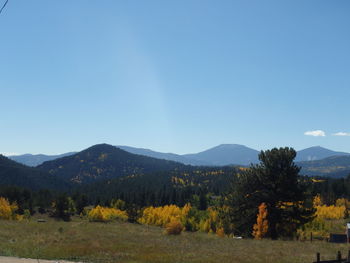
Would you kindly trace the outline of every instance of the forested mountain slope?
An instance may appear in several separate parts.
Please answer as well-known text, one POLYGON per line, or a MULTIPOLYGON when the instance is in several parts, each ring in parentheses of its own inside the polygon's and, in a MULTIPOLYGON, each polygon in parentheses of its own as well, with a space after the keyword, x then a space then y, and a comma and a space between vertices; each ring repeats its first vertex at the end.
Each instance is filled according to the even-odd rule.
POLYGON ((46 162, 39 166, 38 168, 47 172, 56 177, 79 184, 93 182, 99 180, 115 178, 117 177, 131 175, 136 175, 161 171, 181 170, 186 168, 186 165, 176 162, 158 159, 145 156, 132 154, 116 147, 106 144, 98 144, 73 155, 46 162))
POLYGON ((300 173, 304 175, 315 176, 319 176, 340 177, 344 177, 350 174, 350 156, 333 156, 320 160, 311 161, 303 162, 297 162, 297 165, 301 166, 302 168, 300 173))
POLYGON ((50 174, 42 170, 26 166, 18 163, 4 156, 0 155, 0 185, 18 186, 28 188, 33 190, 44 189, 64 190, 69 188, 70 184, 63 181, 57 178, 53 178, 50 174))

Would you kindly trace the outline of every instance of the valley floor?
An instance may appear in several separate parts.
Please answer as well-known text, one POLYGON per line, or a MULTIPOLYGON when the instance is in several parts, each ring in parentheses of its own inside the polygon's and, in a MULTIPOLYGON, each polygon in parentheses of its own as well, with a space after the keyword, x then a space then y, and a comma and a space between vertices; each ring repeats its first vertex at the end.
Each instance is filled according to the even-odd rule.
MULTIPOLYGON (((120 222, 106 223, 91 223, 83 219, 76 218, 70 223, 49 219, 44 223, 38 223, 34 218, 30 221, 0 221, 0 255, 9 257, 50 259, 102 263, 129 262, 218 262, 222 263, 229 262, 271 262, 310 263, 314 261, 316 252, 321 252, 321 258, 334 259, 338 250, 347 256, 348 244, 333 244, 322 241, 312 242, 257 240, 234 240, 230 238, 221 238, 215 235, 202 233, 191 233, 185 232, 178 236, 169 236, 164 234, 162 228, 120 222)), ((0 263, 22 263, 22 261, 1 261, 6 259, 0 257, 0 263)))

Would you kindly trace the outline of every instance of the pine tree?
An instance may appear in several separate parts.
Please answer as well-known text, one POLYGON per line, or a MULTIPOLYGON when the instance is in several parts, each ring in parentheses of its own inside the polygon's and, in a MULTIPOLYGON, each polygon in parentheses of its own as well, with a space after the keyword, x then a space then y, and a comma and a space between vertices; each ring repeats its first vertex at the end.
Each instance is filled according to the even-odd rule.
POLYGON ((52 216, 54 217, 63 219, 65 221, 70 221, 70 201, 66 195, 62 194, 53 202, 52 206, 54 210, 52 216))
POLYGON ((88 199, 86 195, 84 194, 80 195, 79 195, 76 200, 76 209, 78 214, 81 214, 84 210, 84 209, 88 204, 88 199))
POLYGON ((207 197, 204 191, 202 190, 200 191, 199 200, 199 210, 206 210, 208 207, 207 201, 207 197))
POLYGON ((225 204, 228 208, 225 215, 231 223, 235 226, 234 230, 235 234, 249 236, 252 234, 251 230, 256 222, 257 207, 264 202, 268 209, 268 236, 275 240, 279 237, 292 237, 296 232, 297 228, 313 219, 314 210, 311 203, 308 205, 305 185, 299 178, 300 167, 296 166, 293 161, 296 156, 295 150, 287 147, 263 151, 259 155, 260 164, 253 165, 234 178, 232 185, 228 193, 224 196, 225 204))

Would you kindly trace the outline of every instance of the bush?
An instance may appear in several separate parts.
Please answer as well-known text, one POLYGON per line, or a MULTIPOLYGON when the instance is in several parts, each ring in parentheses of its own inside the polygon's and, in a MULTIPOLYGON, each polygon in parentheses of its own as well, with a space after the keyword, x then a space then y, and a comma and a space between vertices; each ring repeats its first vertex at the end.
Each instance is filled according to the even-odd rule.
POLYGON ((323 218, 317 217, 313 220, 314 221, 309 222, 300 228, 297 232, 297 235, 301 241, 306 240, 310 238, 310 234, 312 233, 315 238, 319 238, 324 239, 328 238, 331 231, 333 222, 331 220, 327 220, 323 218))
POLYGON ((216 235, 220 237, 225 237, 225 233, 223 228, 218 228, 216 232, 216 235))
POLYGON ((99 222, 106 222, 111 221, 117 219, 123 220, 124 221, 128 220, 128 217, 126 212, 124 211, 119 210, 119 209, 97 206, 91 210, 88 214, 88 217, 90 221, 99 222))
POLYGON ((211 233, 216 233, 217 230, 220 224, 219 214, 218 213, 215 209, 211 208, 208 208, 207 211, 207 218, 201 220, 199 227, 200 230, 204 232, 211 233))
POLYGON ((120 199, 116 199, 118 200, 113 199, 111 202, 111 207, 118 209, 123 211, 126 210, 126 205, 125 201, 124 201, 120 199))
POLYGON ((138 222, 142 224, 161 226, 165 226, 169 223, 173 221, 182 221, 188 214, 191 209, 191 205, 187 204, 182 208, 175 205, 168 205, 161 207, 148 207, 144 209, 141 218, 139 218, 138 222))
POLYGON ((133 205, 128 205, 125 211, 126 214, 128 218, 127 219, 128 222, 133 223, 137 222, 139 218, 140 214, 139 208, 136 205, 132 204, 133 205))
POLYGON ((318 218, 331 219, 342 219, 345 217, 346 207, 344 206, 336 206, 332 205, 328 206, 324 205, 319 205, 321 206, 316 206, 317 212, 316 210, 316 215, 318 218))
POLYGON ((183 226, 182 225, 179 221, 175 220, 172 221, 166 225, 166 233, 169 235, 177 235, 181 234, 182 230, 183 230, 183 226))
POLYGON ((20 217, 16 217, 18 216, 14 213, 18 210, 18 207, 16 203, 10 204, 8 200, 2 197, 0 197, 0 219, 4 219, 9 220, 13 219, 16 220, 20 220, 20 217))
POLYGON ((23 219, 29 220, 31 217, 30 210, 29 209, 25 209, 23 215, 23 219))
POLYGON ((183 227, 182 231, 189 231, 194 232, 199 230, 204 232, 211 233, 215 234, 218 228, 224 227, 221 223, 219 216, 219 212, 215 209, 211 207, 204 211, 199 210, 187 203, 183 208, 179 207, 175 205, 168 205, 161 207, 149 207, 145 208, 142 212, 142 216, 139 218, 138 222, 142 224, 153 225, 165 227, 170 223, 174 221, 179 221, 182 227, 183 227))

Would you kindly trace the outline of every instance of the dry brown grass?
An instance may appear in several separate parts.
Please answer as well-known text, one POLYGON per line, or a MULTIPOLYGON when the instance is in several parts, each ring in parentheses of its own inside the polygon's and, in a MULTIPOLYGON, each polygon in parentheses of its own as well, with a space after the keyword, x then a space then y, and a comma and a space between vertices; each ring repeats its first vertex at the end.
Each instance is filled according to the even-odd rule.
POLYGON ((0 255, 35 258, 81 260, 99 263, 130 262, 240 262, 290 262, 296 263, 300 262, 307 263, 314 261, 316 252, 321 252, 322 257, 333 259, 339 249, 345 254, 349 247, 345 244, 332 244, 320 241, 311 243, 309 242, 258 240, 234 240, 230 238, 221 238, 213 234, 183 232, 180 236, 164 235, 164 229, 160 228, 120 222, 106 223, 91 223, 86 220, 76 219, 68 223, 50 219, 45 223, 37 223, 34 219, 28 222, 0 221, 0 255))

